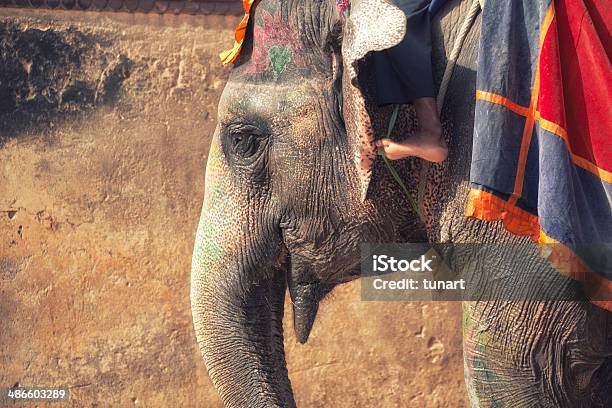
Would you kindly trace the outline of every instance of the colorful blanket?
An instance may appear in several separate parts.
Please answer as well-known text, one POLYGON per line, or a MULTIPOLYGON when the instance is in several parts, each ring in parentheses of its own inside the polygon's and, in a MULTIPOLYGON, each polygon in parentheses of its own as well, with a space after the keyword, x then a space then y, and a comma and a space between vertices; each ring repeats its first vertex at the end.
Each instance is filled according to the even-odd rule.
POLYGON ((612 66, 610 60, 612 49, 612 10, 609 0, 486 0, 483 12, 477 84, 475 123, 470 191, 466 215, 484 220, 502 220, 506 228, 515 234, 526 235, 543 244, 549 259, 559 271, 585 283, 585 291, 593 302, 612 311, 612 66))

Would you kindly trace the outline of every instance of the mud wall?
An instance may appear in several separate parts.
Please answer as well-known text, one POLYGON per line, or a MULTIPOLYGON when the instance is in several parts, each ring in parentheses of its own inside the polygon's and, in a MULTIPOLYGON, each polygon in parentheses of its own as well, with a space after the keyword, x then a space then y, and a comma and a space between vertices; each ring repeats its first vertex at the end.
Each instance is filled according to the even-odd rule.
MULTIPOLYGON (((70 407, 221 407, 194 342, 189 305, 190 257, 204 189, 204 169, 209 141, 215 125, 216 105, 228 73, 218 62, 217 53, 231 43, 236 16, 164 16, 0 9, 0 386, 68 386, 71 393, 70 407)), ((323 304, 309 343, 302 347, 294 340, 289 322, 286 326, 289 369, 300 407, 465 407, 461 350, 460 305, 449 303, 360 303, 358 281, 337 289, 323 304)))

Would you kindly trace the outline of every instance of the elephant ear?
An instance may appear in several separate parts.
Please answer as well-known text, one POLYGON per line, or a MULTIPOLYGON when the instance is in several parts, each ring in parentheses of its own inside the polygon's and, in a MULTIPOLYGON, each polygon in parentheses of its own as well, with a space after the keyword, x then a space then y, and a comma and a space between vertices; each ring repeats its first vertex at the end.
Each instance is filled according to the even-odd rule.
POLYGON ((371 87, 365 86, 364 80, 360 80, 360 67, 367 54, 372 51, 379 51, 390 48, 398 44, 404 37, 406 30, 406 14, 390 0, 351 0, 349 10, 344 22, 342 46, 342 56, 344 69, 342 86, 344 118, 350 147, 352 151, 360 180, 361 188, 361 198, 365 201, 371 176, 371 170, 376 154, 376 149, 373 144, 375 138, 372 121, 369 111, 375 103, 371 87))

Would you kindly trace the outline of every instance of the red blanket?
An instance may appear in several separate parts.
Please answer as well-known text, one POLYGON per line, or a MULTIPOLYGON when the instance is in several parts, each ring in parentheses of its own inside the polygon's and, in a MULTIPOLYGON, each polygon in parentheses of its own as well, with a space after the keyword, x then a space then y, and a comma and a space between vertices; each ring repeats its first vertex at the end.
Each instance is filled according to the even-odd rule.
POLYGON ((609 0, 487 0, 484 7, 477 84, 477 100, 471 176, 471 190, 466 215, 485 220, 502 220, 507 229, 514 233, 529 236, 534 240, 549 245, 547 255, 559 271, 584 282, 587 293, 593 302, 612 311, 612 66, 610 60, 612 49, 612 5, 609 0))

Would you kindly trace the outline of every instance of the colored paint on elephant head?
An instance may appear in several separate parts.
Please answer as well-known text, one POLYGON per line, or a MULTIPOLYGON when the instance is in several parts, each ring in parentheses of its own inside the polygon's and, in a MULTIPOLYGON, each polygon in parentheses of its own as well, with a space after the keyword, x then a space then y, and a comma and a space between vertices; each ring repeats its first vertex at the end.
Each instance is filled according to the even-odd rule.
POLYGON ((305 63, 302 57, 304 53, 299 31, 289 23, 288 17, 283 15, 281 6, 273 3, 257 11, 254 21, 253 38, 253 50, 246 73, 262 73, 271 72, 276 80, 291 66, 298 67, 303 67, 305 63))
POLYGON ((283 71, 286 66, 291 62, 292 54, 291 49, 287 47, 280 47, 274 46, 270 48, 268 53, 271 63, 275 78, 277 79, 283 71))

